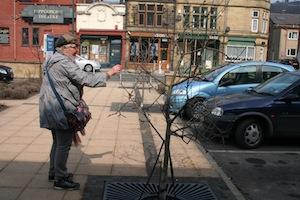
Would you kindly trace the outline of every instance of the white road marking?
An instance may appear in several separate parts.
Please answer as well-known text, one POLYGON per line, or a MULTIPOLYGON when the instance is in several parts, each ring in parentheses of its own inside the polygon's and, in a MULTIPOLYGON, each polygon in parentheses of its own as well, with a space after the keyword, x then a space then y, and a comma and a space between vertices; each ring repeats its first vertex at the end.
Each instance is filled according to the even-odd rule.
POLYGON ((288 151, 258 151, 242 150, 211 150, 207 149, 208 152, 215 153, 240 153, 257 154, 300 154, 300 150, 288 151))

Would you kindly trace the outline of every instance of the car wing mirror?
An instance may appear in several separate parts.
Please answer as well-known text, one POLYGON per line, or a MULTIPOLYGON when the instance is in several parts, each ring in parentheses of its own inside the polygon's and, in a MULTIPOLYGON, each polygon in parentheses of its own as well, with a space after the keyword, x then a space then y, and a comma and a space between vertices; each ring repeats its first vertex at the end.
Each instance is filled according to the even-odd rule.
POLYGON ((295 101, 299 101, 300 100, 300 96, 296 94, 289 94, 285 96, 278 99, 276 100, 280 101, 289 102, 295 101))

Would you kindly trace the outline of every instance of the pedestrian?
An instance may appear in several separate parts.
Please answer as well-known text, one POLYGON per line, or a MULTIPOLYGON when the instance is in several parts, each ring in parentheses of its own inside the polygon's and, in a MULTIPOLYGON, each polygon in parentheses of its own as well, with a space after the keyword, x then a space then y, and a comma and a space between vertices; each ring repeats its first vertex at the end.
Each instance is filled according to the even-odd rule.
POLYGON ((114 66, 105 73, 96 73, 96 74, 85 72, 75 63, 74 59, 78 50, 77 46, 76 36, 69 34, 65 34, 58 38, 55 44, 56 52, 45 61, 43 65, 43 80, 40 91, 39 107, 40 117, 40 127, 45 128, 50 130, 52 134, 53 140, 50 156, 50 163, 48 181, 54 181, 54 189, 78 190, 80 188, 80 184, 72 181, 73 174, 68 173, 66 165, 70 149, 72 144, 72 140, 76 134, 69 126, 65 113, 51 85, 52 84, 61 98, 66 110, 71 111, 75 110, 81 100, 83 90, 83 86, 94 87, 104 86, 107 80, 112 76, 118 73, 123 68, 119 64, 114 66), (53 81, 49 82, 48 74, 53 81))

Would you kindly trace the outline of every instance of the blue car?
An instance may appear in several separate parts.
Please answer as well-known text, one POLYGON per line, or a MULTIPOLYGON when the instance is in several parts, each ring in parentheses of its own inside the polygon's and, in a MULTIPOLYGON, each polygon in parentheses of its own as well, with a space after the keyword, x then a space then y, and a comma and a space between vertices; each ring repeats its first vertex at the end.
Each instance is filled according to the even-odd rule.
POLYGON ((264 138, 271 137, 300 137, 300 72, 298 71, 293 72, 283 73, 261 84, 254 88, 249 89, 242 93, 222 96, 215 96, 204 103, 209 114, 205 116, 204 125, 207 128, 212 127, 223 137, 232 136, 238 145, 243 148, 249 149, 256 148, 261 144, 264 138))
POLYGON ((263 62, 251 61, 241 63, 229 64, 216 69, 199 79, 187 80, 173 86, 172 90, 172 94, 170 98, 170 113, 183 113, 186 118, 190 119, 199 120, 204 100, 206 100, 217 95, 224 95, 238 93, 244 91, 250 87, 254 87, 263 82, 273 77, 282 72, 295 71, 293 66, 270 62, 263 62))

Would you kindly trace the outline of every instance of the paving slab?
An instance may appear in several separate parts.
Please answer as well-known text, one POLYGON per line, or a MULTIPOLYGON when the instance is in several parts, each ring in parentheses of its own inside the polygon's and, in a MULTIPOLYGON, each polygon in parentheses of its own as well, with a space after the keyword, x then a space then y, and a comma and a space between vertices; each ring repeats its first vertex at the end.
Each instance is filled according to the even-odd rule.
MULTIPOLYGON (((81 190, 70 192, 53 190, 52 183, 47 182, 47 177, 49 166, 49 156, 52 138, 49 130, 39 128, 38 103, 38 95, 26 100, 10 101, 0 101, 10 107, 0 113, 0 199, 11 199, 15 200, 26 199, 72 200, 81 199, 86 200, 101 199, 106 181, 136 181, 145 182, 149 176, 155 160, 158 155, 162 141, 160 137, 147 121, 144 115, 138 112, 141 108, 133 102, 129 102, 128 93, 120 87, 119 82, 108 82, 107 87, 95 88, 85 88, 84 98, 90 107, 92 114, 92 119, 86 128, 86 136, 82 136, 82 144, 76 147, 72 145, 67 166, 70 172, 75 173, 74 180, 81 182, 81 190), (124 110, 118 112, 122 105, 124 110)), ((171 146, 172 163, 177 181, 190 182, 206 181, 220 199, 235 199, 215 169, 192 140, 188 145, 179 138, 172 137, 171 146)), ((149 107, 149 117, 162 138, 165 134, 166 124, 163 116, 160 111, 163 98, 157 98, 157 93, 152 89, 144 91, 144 105, 149 107), (160 104, 153 106, 154 101, 160 104)), ((159 168, 156 168, 153 181, 158 182, 159 168)), ((143 93, 139 89, 139 97, 143 93)))

